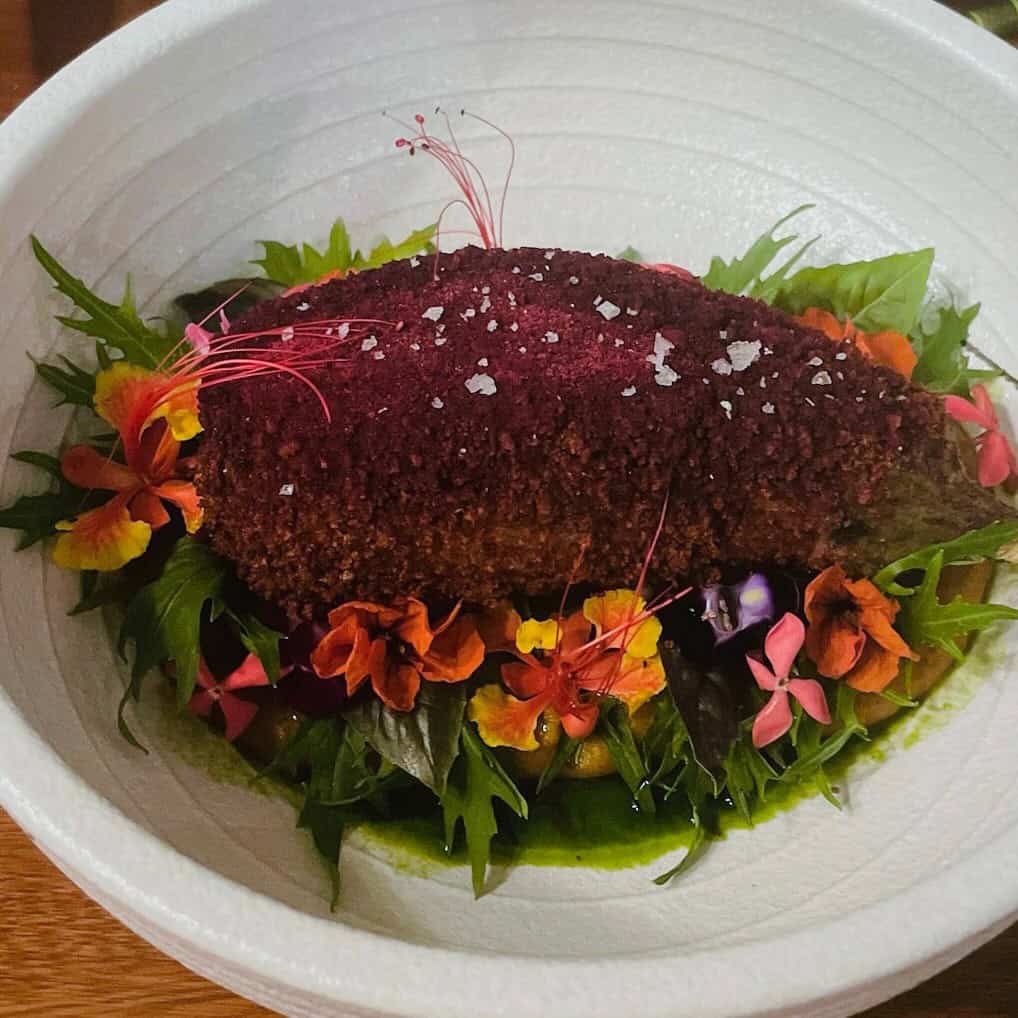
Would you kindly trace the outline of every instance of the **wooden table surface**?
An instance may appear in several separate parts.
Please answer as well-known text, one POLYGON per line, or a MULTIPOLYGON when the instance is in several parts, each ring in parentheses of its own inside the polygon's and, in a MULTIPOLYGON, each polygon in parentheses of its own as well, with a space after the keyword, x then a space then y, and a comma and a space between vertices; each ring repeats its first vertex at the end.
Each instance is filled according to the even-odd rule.
MULTIPOLYGON (((134 935, 90 900, 47 861, 6 815, 0 810, 0 1018, 84 1018, 142 1016, 165 1018, 249 1018, 270 1013, 196 976, 134 935)), ((0 0, 0 119, 11 111, 32 89, 89 44, 155 4, 159 0, 0 0)), ((866 1013, 865 1018, 1016 1018, 1018 1014, 1018 924, 985 947, 922 986, 866 1013)), ((965 10, 977 5, 960 1, 951 5, 965 10)))

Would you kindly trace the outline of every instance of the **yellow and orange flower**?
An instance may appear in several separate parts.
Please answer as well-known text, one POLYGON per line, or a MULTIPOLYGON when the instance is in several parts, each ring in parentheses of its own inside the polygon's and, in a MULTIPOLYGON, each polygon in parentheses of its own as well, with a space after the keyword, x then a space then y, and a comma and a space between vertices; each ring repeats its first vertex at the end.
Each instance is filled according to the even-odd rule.
POLYGON ((883 595, 873 583, 866 579, 851 581, 841 566, 835 565, 823 571, 807 586, 804 599, 804 611, 809 624, 806 636, 806 651, 821 675, 830 678, 844 678, 850 687, 862 692, 882 692, 898 674, 900 658, 919 659, 892 626, 900 606, 898 602, 883 595))
POLYGON ((410 711, 414 706, 422 681, 455 683, 469 678, 482 662, 486 649, 471 616, 459 615, 459 604, 435 627, 429 623, 427 607, 418 598, 400 598, 388 606, 362 601, 347 602, 329 613, 330 630, 312 653, 311 664, 320 678, 345 676, 348 695, 352 695, 369 679, 376 695, 392 710, 410 711))
POLYGON ((165 502, 176 506, 182 513, 187 531, 193 534, 201 525, 202 511, 194 484, 177 476, 180 444, 202 431, 198 417, 197 382, 177 386, 166 374, 119 362, 97 375, 94 403, 97 414, 117 430, 124 457, 123 463, 102 455, 88 445, 77 445, 67 450, 60 461, 64 478, 81 488, 114 492, 108 502, 56 527, 61 532, 53 551, 54 562, 69 569, 115 571, 147 550, 152 531, 170 521, 165 502))
POLYGON ((592 733, 598 718, 598 698, 608 694, 624 702, 631 714, 664 688, 665 674, 656 646, 662 629, 639 595, 632 591, 618 590, 585 600, 583 609, 564 618, 522 621, 517 613, 507 607, 488 614, 481 620, 481 633, 489 653, 502 651, 513 654, 518 660, 502 666, 502 686, 493 683, 481 687, 469 702, 468 715, 477 725, 480 736, 490 746, 505 746, 527 751, 539 748, 535 733, 538 720, 547 708, 555 712, 568 736, 582 739, 592 733))
POLYGON ((843 322, 828 311, 818 308, 809 308, 796 318, 799 323, 822 332, 835 342, 850 341, 867 357, 875 363, 892 369, 910 379, 918 359, 907 337, 899 332, 888 330, 875 333, 868 333, 858 330, 850 319, 843 322))

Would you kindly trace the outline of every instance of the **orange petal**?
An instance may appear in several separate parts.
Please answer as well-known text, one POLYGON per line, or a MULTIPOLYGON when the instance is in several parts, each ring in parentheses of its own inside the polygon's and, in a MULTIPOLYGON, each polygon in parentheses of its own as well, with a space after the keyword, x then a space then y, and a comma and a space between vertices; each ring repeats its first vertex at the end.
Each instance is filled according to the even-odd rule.
POLYGON ((130 468, 98 453, 95 449, 85 445, 77 445, 68 449, 61 458, 61 470, 64 476, 70 483, 82 488, 118 491, 127 491, 142 486, 143 482, 130 468))
POLYGON ((506 603, 481 614, 477 619, 478 631, 488 653, 505 652, 516 653, 515 635, 521 624, 521 619, 518 613, 506 603))
POLYGON ((591 633, 591 623, 580 610, 575 612, 566 618, 562 625, 562 631, 559 649, 559 653, 564 656, 574 653, 589 641, 591 633))
POLYGON ((470 677, 480 665, 485 655, 485 647, 477 631, 475 621, 468 615, 459 618, 448 628, 435 637, 428 652, 422 660, 422 673, 425 678, 434 681, 457 682, 470 677))
POLYGON ((865 633, 884 648, 899 657, 908 656, 918 659, 892 625, 900 607, 898 602, 883 595, 871 581, 865 579, 847 583, 846 588, 860 607, 859 624, 865 633))
POLYGON ((179 456, 180 444, 172 435, 165 422, 159 421, 144 431, 138 444, 133 448, 124 444, 128 462, 135 466, 138 472, 146 475, 150 481, 159 482, 168 478, 174 473, 179 456))
MULTIPOLYGON (((409 711, 413 709, 421 683, 421 677, 417 669, 410 664, 390 662, 384 654, 379 668, 376 657, 373 661, 371 678, 374 691, 387 707, 397 711, 409 711)), ((376 644, 381 645, 384 651, 386 644, 379 639, 376 644)))
POLYGON ((656 656, 646 660, 635 660, 629 656, 612 652, 601 657, 594 665, 583 670, 578 683, 579 687, 593 692, 602 689, 608 694, 624 702, 631 714, 663 689, 665 685, 665 673, 660 657, 656 656), (608 678, 608 684, 606 689, 599 683, 602 678, 608 678), (600 670, 604 675, 598 676, 600 670))
POLYGON ((203 519, 203 510, 200 504, 198 493, 193 483, 181 480, 171 480, 151 489, 151 493, 174 504, 180 509, 183 516, 187 532, 193 534, 200 529, 203 519))
POLYGON ((864 632, 847 620, 839 618, 829 612, 824 612, 823 617, 810 624, 807 630, 805 645, 808 657, 813 661, 821 675, 830 678, 840 678, 857 664, 866 644, 866 637, 864 632))
POLYGON ((158 529, 169 522, 170 518, 160 498, 147 488, 136 494, 128 506, 133 519, 144 521, 154 530, 158 529))
POLYGON ((167 434, 177 443, 191 439, 202 430, 198 416, 198 380, 192 380, 178 385, 168 375, 123 362, 117 362, 112 367, 97 374, 93 404, 98 415, 112 425, 123 438, 129 463, 145 431, 153 422, 165 419, 167 434))
POLYGON ((816 307, 806 309, 803 313, 795 318, 797 322, 809 328, 815 329, 823 333, 832 340, 840 342, 845 339, 848 332, 845 324, 840 321, 828 311, 816 307))
POLYGON ((401 612, 401 617, 393 628, 398 638, 412 647, 419 658, 423 658, 427 654, 433 639, 433 633, 428 620, 428 611, 426 605, 418 599, 412 597, 399 602, 397 606, 401 612))
POLYGON ((830 606, 846 599, 845 586, 847 575, 841 565, 833 565, 822 571, 807 585, 804 596, 804 612, 808 621, 812 623, 820 618, 818 613, 830 606))
POLYGON ((538 663, 514 662, 503 665, 501 669, 502 680, 509 689, 518 696, 525 699, 541 694, 552 685, 552 670, 538 663))
POLYGON ((877 364, 895 370, 906 378, 911 378, 913 370, 918 362, 918 358, 908 338, 902 334, 894 331, 885 331, 877 333, 858 333, 855 338, 856 345, 872 360, 877 364))
POLYGON ((363 680, 368 673, 363 656, 367 649, 366 642, 368 633, 360 626, 357 614, 349 614, 340 620, 337 625, 334 621, 330 630, 316 646, 311 655, 311 664, 317 675, 323 678, 332 678, 343 674, 347 669, 356 647, 362 655, 354 667, 359 667, 360 673, 356 679, 363 680), (358 646, 358 637, 362 642, 358 646))
POLYGON ((531 751, 540 748, 535 736, 536 724, 551 698, 548 693, 525 700, 520 700, 508 694, 497 684, 488 684, 479 688, 469 702, 467 712, 468 718, 476 724, 482 740, 491 747, 505 746, 525 751, 531 751))
POLYGON ((868 641, 856 667, 848 674, 846 681, 850 687, 862 692, 882 692, 898 674, 900 656, 883 648, 873 640, 868 641))
POLYGON ((403 615, 401 610, 365 601, 349 601, 332 610, 329 615, 329 622, 332 627, 339 626, 348 615, 354 615, 361 619, 361 624, 372 629, 388 629, 397 624, 403 615))
POLYGON ((132 520, 127 508, 125 496, 116 496, 104 505, 78 516, 75 520, 58 523, 56 529, 62 532, 57 540, 52 553, 54 562, 61 567, 82 570, 112 571, 120 568, 128 562, 140 556, 147 549, 151 535, 151 527, 145 522, 132 520))

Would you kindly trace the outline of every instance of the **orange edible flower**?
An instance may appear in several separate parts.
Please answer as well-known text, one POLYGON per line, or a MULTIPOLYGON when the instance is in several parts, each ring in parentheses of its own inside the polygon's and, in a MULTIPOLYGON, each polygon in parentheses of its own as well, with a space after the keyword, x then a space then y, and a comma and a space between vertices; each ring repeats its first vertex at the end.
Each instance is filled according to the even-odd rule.
POLYGON ((563 618, 523 622, 515 611, 505 608, 484 615, 481 626, 488 652, 510 651, 518 660, 502 666, 502 680, 509 693, 496 683, 482 686, 468 704, 468 717, 477 724, 479 735, 490 746, 505 746, 526 751, 538 749, 535 731, 538 719, 548 707, 558 715, 568 736, 582 739, 592 733, 598 719, 598 697, 609 694, 623 701, 631 714, 665 687, 664 668, 655 648, 661 627, 635 592, 613 591, 600 597, 587 599, 582 610, 563 618))
POLYGON ((173 504, 181 511, 188 533, 194 533, 201 527, 202 513, 194 483, 176 477, 181 442, 193 437, 202 430, 198 418, 196 382, 176 387, 161 373, 121 362, 97 374, 94 404, 97 414, 116 428, 126 463, 117 462, 86 445, 71 446, 60 459, 63 477, 80 488, 115 492, 106 504, 56 526, 60 533, 53 551, 54 561, 65 568, 112 572, 146 551, 153 531, 170 521, 165 503, 173 504))
POLYGON ((873 583, 866 579, 851 581, 840 564, 824 569, 807 587, 804 600, 805 614, 809 623, 806 638, 806 650, 822 676, 835 679, 844 677, 851 688, 864 692, 882 692, 898 674, 900 658, 919 659, 892 626, 900 606, 898 602, 883 595, 873 583))
POLYGON ((795 318, 799 323, 822 332, 835 342, 850 341, 866 356, 876 364, 893 369, 910 380, 918 359, 907 337, 896 331, 883 331, 875 333, 866 333, 858 330, 850 319, 842 322, 828 311, 818 308, 810 308, 795 318))
POLYGON ((369 677, 375 694, 392 710, 409 711, 414 707, 422 680, 455 683, 469 678, 482 662, 486 650, 473 619, 459 614, 460 606, 456 606, 442 622, 433 627, 429 624, 427 607, 417 598, 398 598, 390 607, 364 601, 350 601, 329 613, 330 630, 312 653, 311 664, 321 679, 345 675, 348 694, 352 695, 369 677))

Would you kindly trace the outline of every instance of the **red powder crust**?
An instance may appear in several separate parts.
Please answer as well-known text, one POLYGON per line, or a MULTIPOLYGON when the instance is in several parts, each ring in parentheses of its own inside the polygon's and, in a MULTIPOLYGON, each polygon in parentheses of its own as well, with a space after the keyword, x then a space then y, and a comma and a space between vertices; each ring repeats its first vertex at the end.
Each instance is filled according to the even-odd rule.
POLYGON ((634 583, 667 493, 671 504, 653 568, 657 579, 710 577, 723 562, 769 562, 821 567, 838 559, 863 572, 929 537, 948 537, 1003 515, 997 501, 961 476, 939 399, 757 301, 707 291, 696 284, 603 256, 540 249, 466 250, 441 257, 437 282, 430 257, 401 262, 258 306, 234 327, 236 332, 337 316, 386 319, 402 326, 353 330, 341 362, 312 374, 333 410, 331 425, 306 387, 283 376, 209 389, 200 397, 205 434, 196 475, 211 540, 256 591, 299 615, 350 598, 385 599, 397 594, 448 595, 485 603, 518 589, 537 594, 561 587, 585 538, 592 545, 578 578, 606 586, 634 583))

